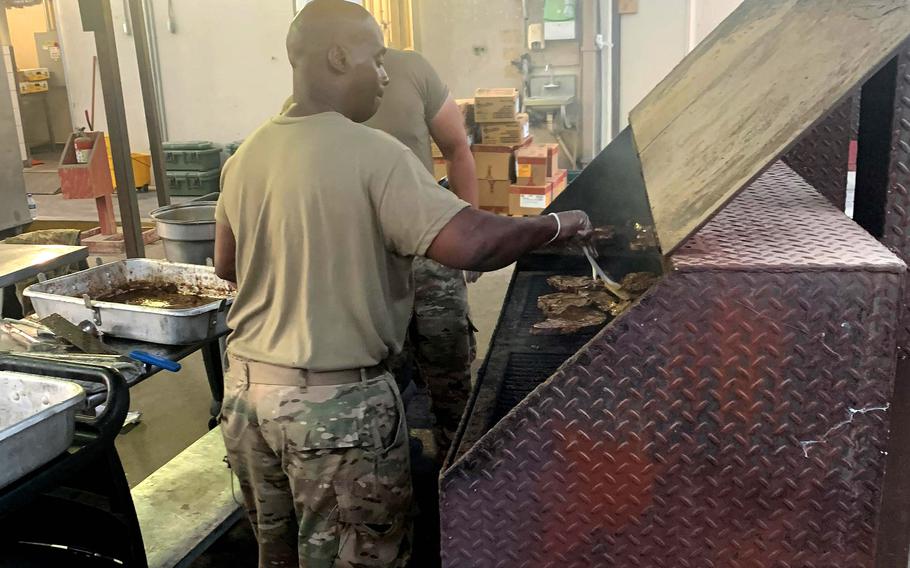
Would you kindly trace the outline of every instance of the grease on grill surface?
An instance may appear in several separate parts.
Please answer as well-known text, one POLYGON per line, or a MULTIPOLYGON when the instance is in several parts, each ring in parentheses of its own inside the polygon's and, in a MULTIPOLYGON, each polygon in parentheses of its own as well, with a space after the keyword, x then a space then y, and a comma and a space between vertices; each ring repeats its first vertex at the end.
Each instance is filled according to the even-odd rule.
POLYGON ((176 284, 156 284, 136 282, 131 284, 130 289, 119 289, 94 299, 100 301, 150 308, 165 309, 189 309, 208 305, 223 299, 181 291, 176 284))
POLYGON ((659 278, 656 274, 643 272, 629 274, 624 277, 621 283, 622 288, 627 292, 631 294, 640 295, 649 289, 659 278))
MULTIPOLYGON (((615 317, 619 316, 631 306, 632 301, 621 301, 603 287, 602 283, 589 277, 569 276, 553 276, 547 279, 547 284, 560 292, 539 297, 537 305, 547 319, 532 326, 531 333, 537 335, 571 335, 604 325, 608 315, 615 317)), ((622 281, 622 289, 636 297, 648 290, 659 278, 656 274, 641 272, 628 274, 622 281)))

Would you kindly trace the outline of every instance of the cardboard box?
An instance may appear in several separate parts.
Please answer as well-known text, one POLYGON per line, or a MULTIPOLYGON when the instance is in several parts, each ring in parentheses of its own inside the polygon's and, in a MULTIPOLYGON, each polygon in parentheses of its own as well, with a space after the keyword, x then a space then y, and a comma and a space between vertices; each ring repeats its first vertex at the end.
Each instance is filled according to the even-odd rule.
POLYGON ((509 194, 509 214, 515 216, 534 216, 538 215, 552 202, 553 196, 553 182, 547 182, 546 184, 529 186, 525 185, 514 185, 510 187, 509 194))
POLYGON ((558 145, 552 144, 540 144, 538 145, 531 145, 516 151, 516 178, 518 184, 543 186, 549 178, 555 177, 559 167, 554 168, 554 163, 558 163, 558 145))
POLYGON ((507 180, 502 180, 480 179, 478 182, 479 204, 480 208, 491 212, 504 213, 509 209, 509 203, 511 182, 507 180))
POLYGON ((49 91, 48 81, 24 81, 19 83, 20 94, 29 94, 45 92, 49 91))
POLYGON ((553 199, 559 196, 568 186, 568 170, 557 170, 556 175, 553 177, 548 179, 547 181, 553 183, 553 199))
POLYGON ((496 145, 481 144, 472 146, 475 160, 478 179, 483 179, 505 181, 513 181, 515 168, 514 163, 514 151, 529 144, 534 140, 532 136, 522 146, 496 145))
POLYGON ((30 69, 23 69, 19 70, 20 81, 29 82, 44 81, 50 79, 50 71, 46 68, 32 68, 30 69))
POLYGON ((484 144, 514 145, 520 145, 530 137, 530 130, 529 115, 522 113, 517 115, 515 121, 507 123, 489 123, 481 125, 482 135, 482 140, 484 144))
POLYGON ((554 143, 546 145, 550 148, 550 159, 551 163, 548 172, 548 177, 555 177, 560 170, 559 164, 559 160, 560 152, 559 144, 554 143))
POLYGON ((477 123, 490 123, 513 122, 520 111, 520 100, 518 90, 513 88, 505 89, 478 89, 475 94, 475 119, 477 123))
POLYGON ((433 161, 434 169, 434 176, 436 180, 440 180, 447 177, 447 164, 445 158, 438 158, 434 157, 433 161))
POLYGON ((516 179, 518 184, 529 186, 540 186, 545 185, 548 177, 550 164, 548 147, 545 145, 531 145, 516 151, 516 179))

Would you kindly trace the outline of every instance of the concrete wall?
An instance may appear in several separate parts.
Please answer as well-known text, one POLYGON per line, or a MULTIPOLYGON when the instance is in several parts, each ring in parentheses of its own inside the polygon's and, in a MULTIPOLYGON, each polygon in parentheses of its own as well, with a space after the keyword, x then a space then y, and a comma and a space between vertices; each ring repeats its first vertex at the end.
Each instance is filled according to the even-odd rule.
MULTIPOLYGON (((152 0, 154 21, 160 54, 168 140, 206 139, 225 143, 244 137, 278 109, 290 91, 290 71, 284 51, 284 37, 293 9, 290 1, 198 0, 174 3, 176 28, 173 34, 167 28, 167 0, 152 0)), ((478 87, 521 86, 521 74, 509 63, 527 50, 521 0, 414 0, 415 37, 418 49, 432 62, 457 97, 470 97, 478 87)), ((639 13, 622 16, 621 116, 624 125, 630 109, 678 63, 688 50, 739 4, 742 0, 640 0, 639 13)), ((91 65, 94 46, 93 35, 82 32, 77 1, 57 2, 60 35, 65 58, 72 116, 79 126, 91 100, 91 65)), ((133 150, 147 149, 147 138, 132 36, 123 33, 123 2, 112 1, 129 129, 133 150)), ((557 73, 578 73, 580 61, 578 42, 554 42, 545 52, 533 54, 534 64, 540 68, 549 62, 557 73)), ((106 128, 99 80, 96 108, 96 128, 106 128)), ((542 0, 529 0, 529 17, 542 0)))
POLYGON ((692 30, 692 48, 699 43, 737 7, 742 3, 742 0, 689 0, 690 6, 690 18, 693 23, 692 30))
POLYGON ((415 45, 436 68, 457 98, 472 97, 476 88, 521 86, 521 73, 509 63, 526 51, 521 0, 415 0, 415 45))
MULTIPOLYGON (((284 45, 288 25, 293 15, 292 3, 281 0, 254 2, 247 0, 194 0, 190 2, 174 2, 174 34, 167 27, 167 0, 153 0, 153 20, 158 40, 168 139, 173 141, 206 139, 224 143, 245 137, 271 115, 276 114, 291 90, 291 76, 284 45)), ((95 50, 93 34, 83 32, 77 2, 57 2, 60 35, 65 57, 72 115, 81 125, 83 113, 91 104, 91 63, 95 50)), ((111 2, 118 49, 130 139, 133 150, 147 150, 148 142, 133 37, 123 32, 123 2, 111 2)), ((99 81, 96 87, 96 129, 106 129, 99 81)))
POLYGON ((621 15, 621 78, 620 109, 622 126, 628 125, 628 114, 682 59, 693 48, 736 8, 743 0, 640 0, 638 13, 621 15))
POLYGON ((640 0, 638 13, 621 15, 620 117, 621 127, 628 125, 628 112, 678 64, 688 51, 688 0, 640 0))

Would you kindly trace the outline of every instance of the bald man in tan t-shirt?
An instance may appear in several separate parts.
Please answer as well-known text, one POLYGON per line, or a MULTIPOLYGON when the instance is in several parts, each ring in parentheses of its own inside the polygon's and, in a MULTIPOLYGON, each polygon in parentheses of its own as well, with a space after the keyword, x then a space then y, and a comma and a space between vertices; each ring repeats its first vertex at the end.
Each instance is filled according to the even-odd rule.
POLYGON ((237 283, 237 295, 229 314, 228 362, 221 428, 231 467, 239 478, 245 505, 259 544, 261 567, 330 568, 340 566, 403 567, 408 557, 412 504, 406 418, 394 377, 380 364, 401 349, 413 302, 412 259, 424 255, 456 269, 494 270, 549 242, 561 243, 591 228, 587 216, 579 211, 529 219, 511 219, 477 211, 451 193, 441 190, 410 150, 391 136, 361 125, 377 111, 387 82, 381 29, 363 8, 342 0, 314 0, 294 19, 286 44, 293 69, 295 105, 285 114, 269 120, 247 139, 225 166, 216 218, 215 270, 219 276, 237 283))
MULTIPOLYGON (((417 371, 415 379, 429 389, 435 423, 434 434, 438 459, 442 460, 448 451, 470 395, 472 364, 476 356, 475 330, 470 319, 466 281, 463 271, 450 268, 429 259, 419 257, 414 261, 415 293, 414 311, 404 353, 389 362, 400 382, 406 377, 405 372, 413 363, 417 371)), ((378 112, 364 124, 392 135, 410 149, 430 173, 434 172, 430 141, 435 141, 446 159, 449 186, 458 197, 476 207, 478 200, 476 167, 467 136, 463 115, 445 84, 427 60, 415 51, 388 50, 384 63, 391 80, 378 112)), ((285 104, 284 112, 294 103, 291 97, 285 104)))

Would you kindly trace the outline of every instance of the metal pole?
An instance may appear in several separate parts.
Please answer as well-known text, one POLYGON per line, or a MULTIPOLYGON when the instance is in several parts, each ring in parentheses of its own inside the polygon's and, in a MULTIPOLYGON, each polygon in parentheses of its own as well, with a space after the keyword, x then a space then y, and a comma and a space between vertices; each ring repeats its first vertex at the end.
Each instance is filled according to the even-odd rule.
POLYGON ((112 18, 109 0, 78 0, 84 31, 94 32, 100 71, 104 102, 111 142, 111 155, 118 184, 117 196, 120 208, 123 234, 127 258, 140 258, 145 256, 140 214, 132 169, 127 123, 123 101, 123 93, 112 18))
POLYGON ((170 204, 165 168, 157 100, 152 71, 150 52, 142 0, 129 0, 129 10, 135 42, 138 67, 145 113, 158 204, 162 206, 170 204))
POLYGON ((611 130, 611 138, 617 137, 622 129, 621 102, 621 57, 622 33, 621 16, 618 9, 618 2, 615 0, 611 0, 612 20, 612 27, 611 40, 612 44, 611 53, 611 130))
POLYGON ((11 42, 6 9, 1 3, 0 6, 0 46, 6 46, 11 45, 11 42))

